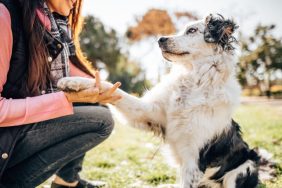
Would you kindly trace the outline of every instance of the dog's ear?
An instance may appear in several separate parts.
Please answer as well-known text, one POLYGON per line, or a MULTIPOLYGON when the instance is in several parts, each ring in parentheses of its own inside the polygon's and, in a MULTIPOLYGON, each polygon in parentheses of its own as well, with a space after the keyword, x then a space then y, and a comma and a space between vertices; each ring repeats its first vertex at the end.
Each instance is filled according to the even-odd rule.
POLYGON ((205 22, 206 27, 204 33, 204 38, 206 42, 211 43, 215 43, 219 45, 224 49, 222 50, 233 50, 234 48, 232 44, 237 41, 235 37, 233 35, 234 32, 238 27, 234 21, 229 19, 225 19, 222 15, 218 14, 216 15, 218 16, 214 16, 210 14, 210 15, 206 17, 205 22))
POLYGON ((205 19, 205 27, 206 25, 204 33, 204 38, 206 42, 212 43, 216 42, 215 38, 212 36, 211 32, 208 31, 209 24, 212 18, 213 18, 212 14, 208 15, 205 19))
POLYGON ((205 18, 205 23, 206 27, 211 20, 213 16, 214 15, 210 14, 205 18))

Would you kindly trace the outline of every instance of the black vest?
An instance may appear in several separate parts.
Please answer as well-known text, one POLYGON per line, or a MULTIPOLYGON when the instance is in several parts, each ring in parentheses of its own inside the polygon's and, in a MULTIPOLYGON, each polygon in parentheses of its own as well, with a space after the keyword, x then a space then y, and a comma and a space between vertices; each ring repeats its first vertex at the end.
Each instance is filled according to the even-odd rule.
POLYGON ((10 66, 9 71, 7 76, 7 80, 3 88, 1 95, 6 98, 21 98, 22 94, 22 85, 24 81, 25 80, 26 80, 27 65, 28 57, 27 59, 28 50, 27 43, 24 34, 22 30, 23 26, 23 22, 21 20, 21 10, 19 4, 20 3, 15 3, 15 1, 5 0, 0 0, 6 7, 9 11, 11 16, 11 22, 13 37, 13 51, 10 62, 10 66))
MULTIPOLYGON (((0 0, 7 8, 9 10, 11 17, 11 24, 13 36, 13 45, 12 54, 10 62, 10 66, 9 71, 7 76, 7 80, 3 88, 1 95, 6 98, 11 98, 16 99, 29 97, 22 91, 25 91, 24 86, 26 85, 28 73, 28 58, 29 53, 28 46, 28 42, 24 33, 22 17, 21 3, 16 0, 0 0)), ((49 56, 48 59, 54 59, 60 54, 63 49, 61 47, 63 46, 62 43, 53 37, 52 36, 49 31, 46 30, 44 33, 44 41, 47 47, 49 56)))
MULTIPOLYGON (((13 46, 9 69, 6 82, 4 86, 2 91, 1 96, 5 98, 19 99, 29 97, 23 91, 22 87, 26 84, 28 73, 28 41, 25 35, 23 26, 22 13, 21 3, 17 0, 0 0, 0 3, 3 3, 8 10, 10 14, 11 18, 11 26, 13 37, 13 46)), ((1 178, 12 153, 14 147, 19 136, 22 126, 15 126, 13 127, 0 127, 0 188, 1 186, 1 178)), ((63 46, 61 42, 53 37, 50 32, 46 30, 43 37, 45 44, 47 48, 49 57, 47 58, 54 60, 62 52, 63 48, 60 48, 63 46)), ((91 75, 91 73, 85 66, 81 64, 77 56, 69 56, 71 62, 77 67, 81 70, 91 75)))
MULTIPOLYGON (((11 23, 13 38, 13 45, 12 54, 10 62, 10 66, 7 77, 7 81, 3 87, 3 90, 1 94, 2 97, 15 99, 24 98, 28 97, 28 95, 22 91, 26 90, 22 88, 25 87, 27 81, 28 67, 28 58, 29 53, 28 48, 28 42, 25 35, 23 27, 22 14, 21 3, 16 0, 0 0, 0 2, 4 4, 9 11, 11 16, 11 23)), ((62 52, 63 48, 62 49, 63 44, 60 41, 53 37, 51 33, 47 30, 45 30, 43 38, 48 51, 49 59, 53 60, 57 58, 58 55, 62 52)), ((69 57, 72 63, 77 67, 90 75, 92 74, 89 71, 84 65, 80 63, 80 61, 76 55, 69 57)))
MULTIPOLYGON (((25 85, 26 80, 28 72, 28 43, 24 33, 22 17, 22 13, 21 4, 16 0, 0 0, 0 3, 3 3, 8 10, 10 14, 11 18, 11 27, 13 35, 13 46, 9 69, 6 82, 4 86, 2 91, 1 96, 5 98, 19 99, 29 97, 23 92, 23 85, 25 85)), ((14 147, 16 142, 22 126, 16 126, 14 127, 0 127, 0 188, 1 186, 1 178, 12 153, 14 147)), ((63 49, 59 47, 62 46, 61 42, 54 38, 52 36, 47 30, 44 34, 44 40, 51 58, 55 59, 63 49)))

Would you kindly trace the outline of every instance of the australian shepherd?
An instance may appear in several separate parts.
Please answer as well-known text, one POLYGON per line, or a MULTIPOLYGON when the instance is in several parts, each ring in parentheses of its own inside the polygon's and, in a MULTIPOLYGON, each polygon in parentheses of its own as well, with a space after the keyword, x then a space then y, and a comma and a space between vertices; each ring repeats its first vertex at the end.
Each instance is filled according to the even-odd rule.
MULTIPOLYGON (((158 42, 164 58, 172 63, 172 70, 162 81, 140 98, 130 95, 119 89, 115 92, 123 97, 114 106, 121 112, 131 125, 140 129, 150 131, 161 136, 169 147, 173 157, 179 166, 180 176, 179 188, 255 188, 258 183, 258 156, 254 150, 250 149, 241 137, 240 126, 231 118, 235 109, 239 104, 240 88, 235 74, 236 62, 234 51, 236 39, 233 35, 238 26, 233 21, 220 15, 209 15, 204 19, 190 24, 179 34, 171 36, 161 37, 158 42)), ((63 90, 81 90, 95 85, 95 79, 69 77, 61 79, 57 86, 63 90)), ((107 82, 102 82, 103 88, 108 88, 112 85, 107 82)))

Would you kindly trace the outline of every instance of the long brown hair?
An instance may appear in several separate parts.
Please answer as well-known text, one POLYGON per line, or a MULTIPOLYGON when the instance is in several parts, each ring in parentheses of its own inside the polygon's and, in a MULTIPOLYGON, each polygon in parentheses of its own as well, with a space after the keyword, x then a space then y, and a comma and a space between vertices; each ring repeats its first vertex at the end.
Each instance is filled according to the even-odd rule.
POLYGON ((78 58, 78 63, 77 61, 71 62, 73 63, 79 68, 83 71, 89 75, 94 76, 94 71, 95 71, 91 64, 91 62, 87 60, 87 59, 84 55, 81 49, 79 39, 79 34, 80 34, 83 27, 83 17, 81 16, 81 12, 83 1, 84 0, 77 0, 73 9, 70 15, 69 16, 69 22, 72 32, 72 38, 75 44, 76 50, 76 55, 78 58))
MULTIPOLYGON (((43 36, 46 29, 42 24, 38 17, 37 18, 36 10, 43 7, 44 0, 20 0, 22 3, 23 17, 24 29, 27 41, 28 50, 29 52, 28 57, 28 70, 24 87, 27 96, 35 96, 39 94, 40 90, 45 90, 47 87, 47 85, 51 79, 50 70, 50 63, 48 63, 47 58, 48 54, 46 46, 43 39, 43 36)), ((81 10, 82 6, 82 0, 77 0, 71 13, 69 16, 69 21, 70 27, 72 31, 72 37, 75 43, 77 57, 73 63, 80 69, 89 75, 93 76, 94 71, 91 65, 83 55, 79 43, 79 34, 81 30, 82 26, 81 10)))

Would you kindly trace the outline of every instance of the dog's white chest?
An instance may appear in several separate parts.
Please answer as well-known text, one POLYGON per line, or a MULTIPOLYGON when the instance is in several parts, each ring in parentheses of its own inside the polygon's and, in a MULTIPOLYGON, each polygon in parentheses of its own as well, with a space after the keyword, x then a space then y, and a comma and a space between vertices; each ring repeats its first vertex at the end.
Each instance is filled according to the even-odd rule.
POLYGON ((180 77, 177 81, 175 85, 171 87, 172 89, 169 99, 169 108, 167 109, 180 110, 191 109, 191 107, 196 106, 204 102, 206 97, 207 97, 206 92, 203 91, 198 88, 195 83, 195 79, 187 77, 185 78, 180 77))

